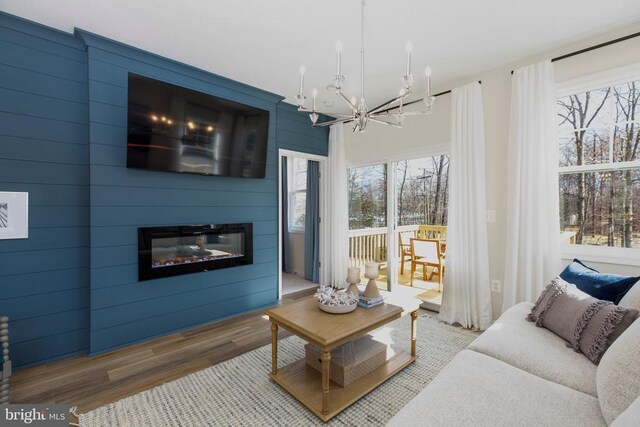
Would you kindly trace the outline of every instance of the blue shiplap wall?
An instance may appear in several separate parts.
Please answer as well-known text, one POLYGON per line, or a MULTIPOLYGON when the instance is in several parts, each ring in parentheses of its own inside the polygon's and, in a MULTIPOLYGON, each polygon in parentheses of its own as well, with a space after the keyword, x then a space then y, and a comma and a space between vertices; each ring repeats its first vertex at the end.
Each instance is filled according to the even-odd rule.
POLYGON ((308 118, 273 94, 79 30, 70 35, 0 12, 0 191, 28 191, 30 195, 30 237, 25 240, 0 240, 0 314, 11 316, 11 356, 15 367, 27 366, 77 353, 98 353, 177 330, 271 304, 277 298, 277 148, 327 155, 327 129, 310 127, 308 118), (209 177, 126 169, 126 121, 127 75, 129 71, 269 110, 270 118, 267 179, 209 177), (137 283, 137 228, 141 226, 212 222, 254 222, 254 265, 137 283))
POLYGON ((81 31, 76 32, 87 45, 89 71, 90 143, 91 314, 90 351, 96 353, 187 327, 271 304, 277 300, 277 230, 276 107, 281 97, 81 31), (270 111, 270 119, 267 172, 265 179, 226 178, 126 169, 127 80, 129 71, 135 73, 258 107, 270 111), (254 265, 143 282, 137 282, 137 228, 142 225, 253 222, 254 226, 254 265))
POLYGON ((29 240, 0 240, 0 314, 10 316, 10 353, 15 366, 22 366, 87 350, 89 339, 89 230, 89 175, 87 58, 83 45, 71 35, 53 30, 4 14, 0 13, 0 191, 29 191, 29 240))
POLYGON ((324 127, 312 128, 308 114, 298 112, 296 107, 290 104, 284 103, 280 103, 277 107, 277 140, 278 148, 324 156, 328 156, 328 139, 329 131, 328 127, 324 127))

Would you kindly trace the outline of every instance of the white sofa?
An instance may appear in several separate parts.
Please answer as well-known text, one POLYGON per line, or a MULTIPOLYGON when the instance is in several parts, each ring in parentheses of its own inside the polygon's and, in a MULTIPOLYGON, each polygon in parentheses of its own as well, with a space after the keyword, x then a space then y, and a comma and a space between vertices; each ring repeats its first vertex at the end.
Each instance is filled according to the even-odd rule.
MULTIPOLYGON (((640 426, 640 320, 633 323, 606 352, 599 365, 595 365, 584 356, 567 347, 564 340, 547 330, 524 320, 534 304, 522 303, 507 310, 493 325, 453 359, 436 377, 433 381, 390 420, 388 426, 518 426, 602 426, 623 427, 640 426)), ((640 283, 637 283, 619 305, 640 309, 640 283)))

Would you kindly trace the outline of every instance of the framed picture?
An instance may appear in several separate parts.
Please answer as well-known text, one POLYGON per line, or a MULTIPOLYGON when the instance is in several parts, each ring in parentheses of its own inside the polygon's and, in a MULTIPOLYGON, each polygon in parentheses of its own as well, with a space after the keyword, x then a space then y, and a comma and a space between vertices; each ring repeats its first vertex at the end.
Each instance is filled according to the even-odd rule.
POLYGON ((24 239, 28 238, 28 193, 24 192, 0 192, 0 239, 24 239))

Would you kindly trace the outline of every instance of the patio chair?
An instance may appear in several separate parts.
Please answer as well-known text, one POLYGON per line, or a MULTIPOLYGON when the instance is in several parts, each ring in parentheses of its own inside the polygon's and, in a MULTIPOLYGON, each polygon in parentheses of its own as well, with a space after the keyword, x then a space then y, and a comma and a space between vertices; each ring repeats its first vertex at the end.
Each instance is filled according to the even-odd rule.
POLYGON ((404 267, 405 261, 411 261, 412 257, 411 252, 411 239, 415 237, 413 232, 400 232, 399 235, 399 242, 401 263, 400 265, 401 275, 405 274, 404 273, 404 267))
POLYGON ((441 292, 443 278, 445 267, 445 261, 441 252, 440 240, 418 239, 411 239, 411 251, 412 255, 411 264, 411 278, 410 285, 413 286, 414 274, 417 265, 422 265, 423 273, 423 280, 431 280, 436 273, 438 274, 439 282, 438 290, 441 292), (432 267, 433 269, 429 278, 426 277, 426 267, 432 267))

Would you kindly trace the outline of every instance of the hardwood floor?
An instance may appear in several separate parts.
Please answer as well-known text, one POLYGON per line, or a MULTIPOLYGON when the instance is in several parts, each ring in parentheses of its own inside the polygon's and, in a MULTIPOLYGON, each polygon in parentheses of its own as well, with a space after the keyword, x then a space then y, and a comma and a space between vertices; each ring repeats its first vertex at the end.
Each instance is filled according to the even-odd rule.
MULTIPOLYGON (((83 413, 96 408, 211 366, 270 343, 271 337, 270 323, 264 315, 265 308, 231 318, 204 325, 104 354, 91 357, 82 355, 16 371, 11 378, 11 403, 63 403, 78 406, 78 413, 83 413)), ((285 296, 279 305, 283 305, 311 294, 315 291, 310 289, 285 296)), ((281 329, 278 335, 282 338, 291 334, 281 329)))

